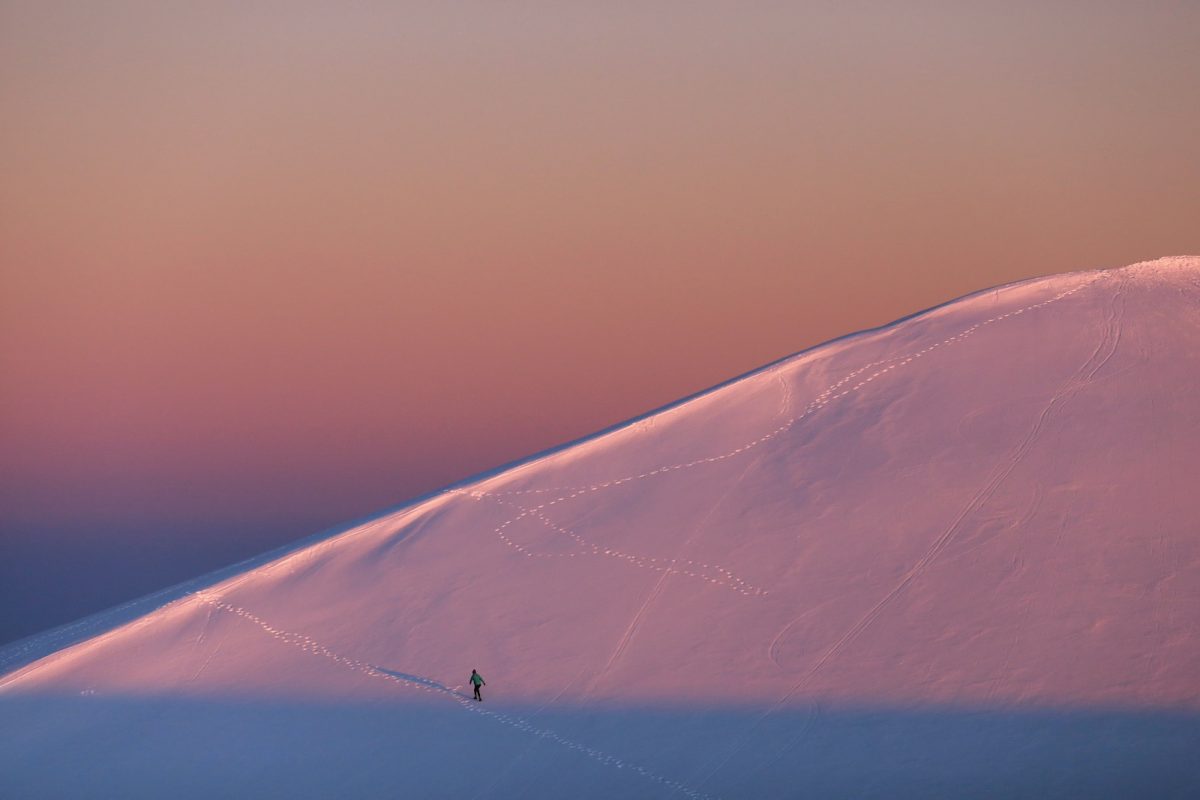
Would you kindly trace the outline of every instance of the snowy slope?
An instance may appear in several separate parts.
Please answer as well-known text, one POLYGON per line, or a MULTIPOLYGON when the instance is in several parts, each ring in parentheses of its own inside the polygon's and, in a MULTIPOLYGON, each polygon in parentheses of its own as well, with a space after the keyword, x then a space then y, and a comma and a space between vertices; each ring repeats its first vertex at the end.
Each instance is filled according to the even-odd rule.
POLYGON ((1059 275, 987 290, 893 324, 806 351, 631 424, 444 492, 288 552, 1 650, 10 672, 0 679, 0 797, 416 796, 420 797, 1075 796, 1196 796, 1200 787, 1200 406, 1200 257, 1176 257, 1115 270, 1059 275), (487 679, 484 704, 473 703, 463 685, 473 666, 487 679))

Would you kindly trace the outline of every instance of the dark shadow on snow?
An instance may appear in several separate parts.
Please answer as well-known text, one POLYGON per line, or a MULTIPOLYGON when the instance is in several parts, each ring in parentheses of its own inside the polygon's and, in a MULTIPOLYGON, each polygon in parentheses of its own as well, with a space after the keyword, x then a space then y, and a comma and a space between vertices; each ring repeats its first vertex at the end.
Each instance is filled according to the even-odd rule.
MULTIPOLYGON (((712 797, 915 798, 1012 797, 1067 798, 1200 797, 1200 714, 1167 711, 836 707, 816 705, 763 714, 763 707, 576 707, 506 702, 499 691, 482 707, 495 714, 470 713, 451 698, 412 690, 413 697, 362 703, 216 698, 0 695, 0 797, 71 798, 354 797, 510 797, 649 798, 686 796, 636 772, 637 766, 712 797), (583 747, 575 750, 537 732, 548 730, 583 747), (607 764, 585 748, 613 757, 607 764)), ((445 686, 395 670, 386 673, 448 692, 445 686)))
POLYGON ((456 695, 464 699, 473 699, 466 693, 457 691, 435 680, 423 676, 401 672, 371 665, 371 669, 376 672, 430 688, 447 694, 456 695))

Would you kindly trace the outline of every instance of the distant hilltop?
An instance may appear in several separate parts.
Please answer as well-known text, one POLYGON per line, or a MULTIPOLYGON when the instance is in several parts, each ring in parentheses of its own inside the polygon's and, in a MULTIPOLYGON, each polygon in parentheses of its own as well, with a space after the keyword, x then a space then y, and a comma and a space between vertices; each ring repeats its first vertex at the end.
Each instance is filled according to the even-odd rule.
POLYGON ((0 651, 0 794, 10 797, 467 797, 569 797, 960 796, 983 784, 1000 794, 1091 797, 1128 788, 1161 797, 1200 788, 1200 645, 1196 600, 1200 592, 1200 256, 1177 256, 1115 269, 1054 275, 984 290, 897 322, 810 349, 653 414, 367 521, 0 651), (472 668, 488 679, 483 703, 469 699, 472 668))

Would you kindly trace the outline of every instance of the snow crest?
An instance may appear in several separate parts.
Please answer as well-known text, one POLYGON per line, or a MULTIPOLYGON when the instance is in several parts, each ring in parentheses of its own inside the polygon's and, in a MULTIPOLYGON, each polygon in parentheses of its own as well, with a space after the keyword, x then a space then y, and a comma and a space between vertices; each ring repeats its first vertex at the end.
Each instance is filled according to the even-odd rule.
POLYGON ((0 791, 12 796, 203 796, 252 793, 265 780, 295 796, 389 796, 398 788, 422 796, 734 797, 791 794, 804 785, 829 795, 880 793, 872 763, 898 777, 898 795, 951 796, 964 784, 1062 797, 1128 781, 1152 782, 1166 794, 1200 782, 1194 759, 1174 758, 1200 745, 1200 639, 1194 631, 1200 582, 1200 502, 1190 483, 1200 469, 1200 257, 1174 257, 1118 269, 1059 275, 999 287, 800 353, 648 416, 434 496, 274 558, 246 565, 0 650, 0 665, 25 665, 0 679, 0 703, 14 704, 0 730, 0 791), (472 701, 453 678, 477 666, 490 679, 486 703, 472 701), (226 786, 210 776, 217 756, 235 760, 256 753, 226 786), (134 779, 103 767, 137 753, 146 765, 134 779), (62 753, 93 752, 69 780, 62 753), (181 737, 157 737, 144 721, 174 725, 181 737), (245 731, 240 747, 222 751, 230 729, 245 731), (274 713, 290 719, 287 737, 267 722, 274 713), (1080 773, 1078 754, 1110 772, 1080 773))

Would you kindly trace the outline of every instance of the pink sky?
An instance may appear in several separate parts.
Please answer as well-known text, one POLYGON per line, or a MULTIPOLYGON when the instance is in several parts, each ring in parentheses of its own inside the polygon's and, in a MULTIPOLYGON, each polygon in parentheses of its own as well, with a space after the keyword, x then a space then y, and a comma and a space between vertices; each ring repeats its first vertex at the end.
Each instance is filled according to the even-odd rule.
POLYGON ((8 3, 0 7, 0 308, 0 543, 12 554, 0 575, 0 640, 29 632, 613 423, 813 344, 1004 280, 1200 250, 1200 7, 1173 3, 716 4, 310 4, 8 3), (111 578, 52 608, 37 587, 99 562, 111 578))

